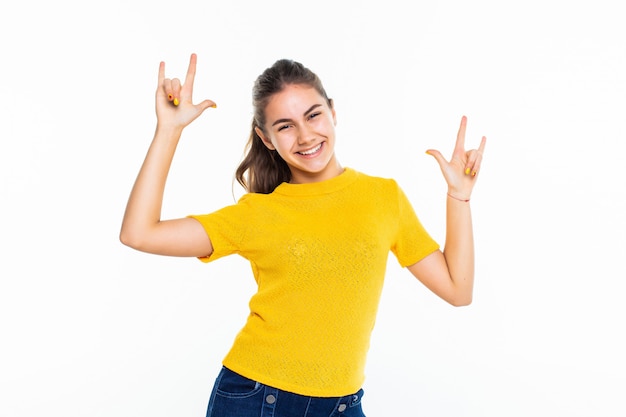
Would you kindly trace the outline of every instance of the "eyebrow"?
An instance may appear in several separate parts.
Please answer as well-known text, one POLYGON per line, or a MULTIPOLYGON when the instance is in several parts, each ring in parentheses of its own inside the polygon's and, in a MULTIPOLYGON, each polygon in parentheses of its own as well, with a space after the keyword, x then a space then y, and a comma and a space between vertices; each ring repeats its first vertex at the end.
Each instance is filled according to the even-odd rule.
MULTIPOLYGON (((304 112, 303 116, 305 116, 305 117, 315 109, 322 106, 321 104, 315 104, 309 108, 306 112, 304 112)), ((292 122, 292 120, 290 119, 278 119, 271 125, 274 126, 278 124, 288 122, 292 122)))

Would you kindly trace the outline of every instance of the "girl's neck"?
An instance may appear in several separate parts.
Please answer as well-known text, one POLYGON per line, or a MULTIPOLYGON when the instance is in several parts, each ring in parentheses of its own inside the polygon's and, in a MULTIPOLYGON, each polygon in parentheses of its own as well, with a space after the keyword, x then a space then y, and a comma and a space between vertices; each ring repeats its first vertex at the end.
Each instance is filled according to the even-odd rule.
POLYGON ((334 157, 323 170, 318 172, 308 172, 291 168, 291 177, 290 184, 301 184, 314 183, 328 180, 336 177, 340 175, 344 172, 344 169, 335 157, 334 157))

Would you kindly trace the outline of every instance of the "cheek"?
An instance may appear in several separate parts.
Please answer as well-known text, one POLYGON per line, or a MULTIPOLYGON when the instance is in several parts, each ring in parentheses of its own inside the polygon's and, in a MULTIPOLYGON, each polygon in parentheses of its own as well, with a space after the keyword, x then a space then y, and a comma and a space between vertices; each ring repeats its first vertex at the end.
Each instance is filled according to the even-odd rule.
POLYGON ((335 129, 336 124, 334 119, 331 117, 329 117, 326 121, 325 119, 324 127, 323 127, 326 132, 330 134, 333 134, 335 129))
POLYGON ((311 130, 325 135, 330 132, 334 130, 334 121, 331 115, 322 117, 316 118, 314 122, 310 126, 311 130))
POLYGON ((277 134, 273 137, 272 142, 277 150, 281 150, 290 148, 294 140, 293 137, 293 133, 289 132, 282 132, 279 134, 277 134))

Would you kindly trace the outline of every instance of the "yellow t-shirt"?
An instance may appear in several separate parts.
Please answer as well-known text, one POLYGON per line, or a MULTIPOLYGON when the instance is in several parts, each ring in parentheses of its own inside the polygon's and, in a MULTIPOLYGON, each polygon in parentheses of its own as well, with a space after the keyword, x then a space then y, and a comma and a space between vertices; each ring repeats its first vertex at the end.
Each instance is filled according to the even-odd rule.
POLYGON ((348 168, 341 175, 326 181, 309 184, 281 184, 270 194, 247 193, 235 204, 206 215, 190 216, 201 222, 212 242, 215 251, 202 261, 209 262, 230 254, 238 254, 249 260, 259 289, 249 302, 250 312, 246 323, 223 362, 226 367, 246 377, 270 386, 303 395, 324 397, 348 395, 357 391, 363 385, 365 362, 383 283, 389 251, 393 252, 402 267, 414 264, 440 247, 424 230, 406 197, 395 181, 368 176, 348 168))

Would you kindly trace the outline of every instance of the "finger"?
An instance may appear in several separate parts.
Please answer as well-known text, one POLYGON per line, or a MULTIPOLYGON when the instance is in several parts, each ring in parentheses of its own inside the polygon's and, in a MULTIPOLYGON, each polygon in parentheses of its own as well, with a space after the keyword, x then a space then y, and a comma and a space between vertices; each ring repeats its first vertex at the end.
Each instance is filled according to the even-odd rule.
MULTIPOLYGON (((162 96, 164 95, 168 96, 167 85, 167 81, 169 81, 165 79, 165 62, 161 61, 159 65, 158 78, 157 93, 157 98, 162 96)), ((171 101, 169 97, 167 98, 171 101)))
POLYGON ((483 154, 485 146, 486 141, 486 137, 482 136, 481 143, 477 150, 472 150, 468 152, 468 160, 466 164, 465 174, 468 175, 476 176, 480 168, 481 163, 483 158, 483 154))
POLYGON ((477 176, 476 175, 480 169, 480 167, 482 163, 483 156, 486 143, 486 138, 484 135, 481 140, 481 142, 477 151, 477 159, 474 168, 473 172, 473 176, 477 176))
POLYGON ((481 140, 481 142, 479 146, 478 151, 480 152, 481 156, 484 152, 485 147, 486 143, 486 136, 483 136, 481 140))
POLYGON ((467 153, 467 162, 465 166, 465 172, 464 170, 465 175, 476 176, 480 165, 481 154, 476 150, 472 150, 467 153))
POLYGON ((480 144, 478 149, 471 152, 468 158, 468 162, 466 165, 465 175, 469 175, 476 176, 479 170, 486 142, 486 138, 487 137, 483 136, 480 144))
POLYGON ((203 111, 207 109, 208 108, 217 108, 216 103, 211 100, 205 100, 200 103, 196 106, 201 110, 199 111, 203 111))
POLYGON ((191 54, 189 65, 185 80, 185 86, 188 90, 190 94, 193 90, 194 81, 195 77, 197 61, 197 55, 195 53, 191 54))
POLYGON ((462 116, 462 117, 459 129, 457 134, 457 138, 454 152, 457 153, 464 153, 465 151, 465 137, 467 121, 467 117, 466 116, 462 116))
MULTIPOLYGON (((179 79, 175 78, 171 80, 171 89, 172 101, 175 106, 176 106, 180 103, 181 97, 181 84, 179 79)), ((169 93, 168 96, 169 98, 169 93)))
POLYGON ((170 79, 165 79, 161 81, 161 86, 163 91, 167 97, 167 100, 171 102, 174 98, 174 95, 172 85, 172 80, 170 79))
POLYGON ((159 66, 158 77, 158 86, 161 86, 165 77, 165 62, 161 61, 159 66))
POLYGON ((430 149, 426 151, 427 154, 433 156, 442 168, 447 162, 443 155, 437 150, 430 149))

